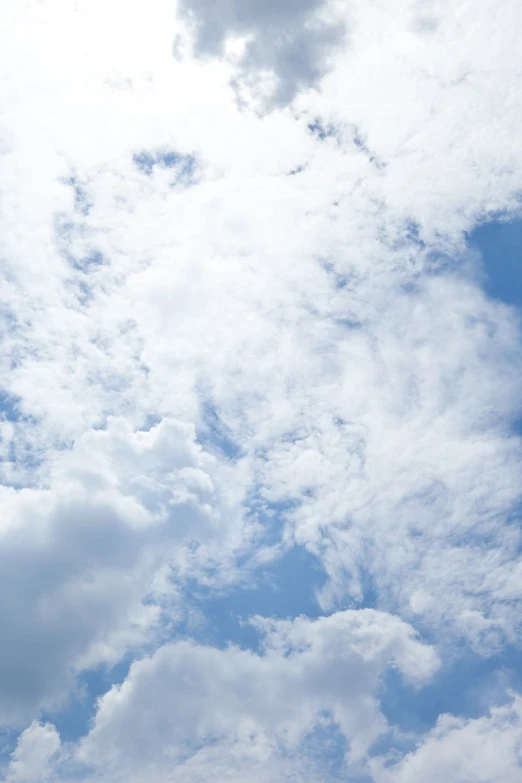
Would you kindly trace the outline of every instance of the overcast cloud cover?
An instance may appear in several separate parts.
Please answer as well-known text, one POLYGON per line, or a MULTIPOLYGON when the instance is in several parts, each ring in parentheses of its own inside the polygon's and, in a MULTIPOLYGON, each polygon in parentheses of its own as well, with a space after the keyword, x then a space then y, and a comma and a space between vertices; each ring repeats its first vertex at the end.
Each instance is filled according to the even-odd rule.
POLYGON ((522 446, 522 208, 522 7, 514 0, 80 0, 4 0, 0 5, 0 628, 0 780, 4 783, 458 783, 511 783, 522 778, 522 539, 520 530, 522 446))

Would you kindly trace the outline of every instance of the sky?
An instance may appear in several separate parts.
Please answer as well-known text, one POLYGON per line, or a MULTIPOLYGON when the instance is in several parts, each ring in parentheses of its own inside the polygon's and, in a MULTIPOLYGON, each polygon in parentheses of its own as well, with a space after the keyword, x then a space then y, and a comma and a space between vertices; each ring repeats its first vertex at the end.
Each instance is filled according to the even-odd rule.
POLYGON ((484 783, 522 781, 522 387, 522 49, 522 8, 513 0, 151 0, 3 0, 0 9, 0 783, 484 783))

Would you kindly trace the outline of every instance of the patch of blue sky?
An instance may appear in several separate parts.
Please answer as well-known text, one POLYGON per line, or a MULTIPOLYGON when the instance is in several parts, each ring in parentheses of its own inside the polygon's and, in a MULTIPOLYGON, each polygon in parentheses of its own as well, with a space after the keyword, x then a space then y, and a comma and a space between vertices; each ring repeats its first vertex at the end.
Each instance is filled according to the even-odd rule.
MULTIPOLYGON (((467 237, 469 247, 476 252, 475 258, 479 281, 487 295, 513 308, 522 315, 522 218, 510 219, 500 216, 496 219, 479 225, 467 237)), ((520 435, 522 434, 522 417, 513 423, 513 431, 520 435)), ((520 348, 522 353, 522 331, 520 348)))
POLYGON ((352 140, 357 149, 367 157, 368 161, 374 165, 378 169, 385 169, 387 164, 378 158, 374 152, 370 149, 357 127, 353 127, 353 133, 352 140))
POLYGON ((205 618, 204 625, 191 631, 193 636, 203 643, 224 647, 231 643, 258 652, 261 648, 259 634, 248 622, 254 615, 282 619, 292 618, 303 615, 313 619, 322 615, 316 596, 324 583, 324 575, 318 567, 315 557, 301 547, 294 547, 270 565, 251 574, 248 583, 226 592, 216 593, 215 588, 206 588, 199 585, 188 586, 188 591, 195 606, 205 618))
POLYGON ((88 215, 92 207, 92 203, 90 199, 85 185, 79 181, 76 177, 72 176, 65 180, 65 183, 73 188, 74 196, 74 203, 75 211, 84 216, 88 215))
MULTIPOLYGON (((307 124, 307 131, 321 141, 325 141, 329 139, 334 139, 339 143, 341 139, 341 129, 330 123, 325 123, 320 117, 316 117, 313 121, 307 124)), ((378 159, 374 152, 368 146, 356 125, 351 125, 347 129, 351 135, 352 144, 377 168, 382 169, 386 167, 386 163, 378 159)))
POLYGON ((147 176, 152 176, 156 167, 163 169, 175 169, 179 179, 185 180, 189 180, 193 177, 196 167, 196 159, 193 155, 180 153, 174 150, 143 150, 133 155, 133 162, 137 169, 143 174, 147 176))
MULTIPOLYGON (((315 596, 324 583, 324 577, 314 557, 301 547, 295 547, 287 552, 277 561, 253 574, 248 583, 227 591, 218 591, 213 587, 206 587, 196 582, 185 585, 187 597, 186 604, 189 608, 184 618, 172 625, 166 625, 163 641, 190 637, 200 643, 223 649, 232 644, 258 653, 262 653, 262 636, 248 621, 256 615, 280 619, 287 619, 302 615, 314 619, 323 615, 315 596)), ((123 682, 132 661, 129 657, 111 668, 101 667, 84 673, 79 677, 75 693, 61 711, 43 712, 42 718, 55 724, 64 741, 73 741, 84 735, 88 729, 96 710, 96 700, 114 685, 123 682)), ((342 744, 342 736, 335 738, 336 729, 325 727, 316 731, 328 734, 328 744, 331 748, 330 764, 339 763, 344 753, 337 748, 342 744)))
MULTIPOLYGON (((468 253, 435 252, 431 251, 426 255, 432 263, 430 273, 435 275, 448 273, 470 275, 483 289, 487 296, 513 307, 522 308, 522 219, 499 216, 494 219, 480 223, 465 236, 468 253)), ((417 242, 419 249, 426 248, 415 225, 411 224, 407 231, 408 236, 417 242)))
POLYGON ((347 318, 338 318, 333 321, 338 326, 344 329, 353 330, 357 330, 362 328, 362 323, 353 319, 347 318))
POLYGON ((58 244, 60 248, 62 257, 66 260, 70 267, 78 271, 87 273, 91 272, 94 268, 102 266, 106 263, 106 259, 101 251, 95 245, 85 241, 87 237, 84 222, 66 215, 60 215, 55 218, 55 232, 58 244), (80 247, 83 245, 85 252, 76 254, 73 250, 75 240, 80 240, 80 247))
POLYGON ((0 731, 0 775, 4 767, 7 767, 12 753, 16 746, 18 736, 18 732, 14 729, 2 728, 0 731))
MULTIPOLYGON (((141 425, 141 429, 146 430, 150 430, 157 426, 161 423, 162 419, 161 415, 155 414, 145 414, 144 419, 141 425)), ((143 371, 148 372, 147 367, 143 371)))
POLYGON ((86 307, 93 301, 94 296, 93 287, 84 280, 78 280, 71 283, 70 288, 73 292, 79 305, 86 307))
MULTIPOLYGON (((37 472, 42 463, 41 445, 34 444, 31 440, 27 438, 25 430, 29 431, 36 423, 36 418, 20 408, 21 399, 5 390, 0 388, 0 421, 8 421, 17 427, 15 437, 10 442, 4 458, 0 458, 0 462, 10 463, 17 466, 17 474, 10 477, 9 482, 12 486, 29 486, 33 481, 37 483, 37 472)), ((2 480, 7 481, 5 474, 2 480)))
MULTIPOLYGON (((311 496, 310 490, 302 490, 301 497, 289 498, 279 501, 269 501, 265 496, 261 487, 255 486, 244 501, 245 515, 252 528, 257 528, 256 547, 256 552, 264 548, 277 548, 282 552, 288 550, 290 545, 284 544, 285 534, 290 532, 293 524, 293 516, 295 512, 302 504, 304 498, 311 496)), ((238 558, 237 563, 239 568, 248 568, 252 560, 252 552, 247 552, 244 556, 238 558)))
POLYGON ((309 132, 320 140, 323 141, 328 138, 336 138, 338 134, 336 128, 331 124, 325 123, 318 117, 308 124, 307 128, 309 132))
POLYGON ((404 231, 403 236, 404 241, 410 244, 412 244, 419 249, 423 249, 427 246, 422 238, 420 227, 418 224, 413 221, 407 221, 404 231))
POLYGON ((0 387, 0 418, 14 423, 20 419, 19 405, 20 399, 3 390, 0 387))
POLYGON ((214 451, 218 451, 229 459, 234 460, 241 456, 241 448, 232 438, 230 429, 225 424, 220 416, 217 408, 209 399, 202 403, 201 409, 202 425, 198 434, 198 440, 204 448, 214 451))
POLYGON ((81 673, 77 678, 75 690, 61 709, 49 710, 43 710, 41 716, 42 722, 49 722, 55 725, 63 742, 74 742, 87 733, 95 716, 97 708, 97 700, 110 690, 112 686, 121 684, 125 679, 129 671, 133 659, 128 657, 111 667, 101 667, 81 673))
POLYGON ((318 261, 319 266, 321 267, 329 278, 331 283, 337 290, 341 290, 353 288, 357 281, 357 275, 352 269, 347 272, 339 271, 334 262, 326 258, 319 258, 318 261))
POLYGON ((378 590, 373 576, 369 568, 359 565, 357 572, 357 577, 360 587, 360 596, 355 599, 349 599, 344 608, 351 608, 355 609, 360 608, 377 609, 380 605, 378 590))
POLYGON ((511 220, 499 218, 479 225, 469 234, 468 239, 469 246, 480 253, 481 275, 481 282, 487 295, 508 305, 522 308, 522 219, 511 220))
MULTIPOLYGON (((306 738, 304 752, 309 757, 314 760, 318 760, 326 780, 346 780, 346 761, 349 748, 346 737, 332 720, 332 716, 324 714, 310 735, 306 738)), ((369 780, 367 776, 356 777, 352 769, 349 777, 350 783, 364 783, 369 780)))
MULTIPOLYGON (((522 323, 522 218, 511 219, 507 216, 499 215, 494 219, 480 223, 466 235, 466 246, 465 250, 447 247, 436 250, 430 250, 423 240, 418 226, 414 223, 408 223, 399 241, 393 245, 398 249, 410 242, 422 254, 429 264, 428 269, 423 272, 429 276, 449 275, 468 279, 480 286, 488 297, 512 308, 514 314, 519 314, 521 327, 522 323)), ((418 273, 401 284, 401 289, 406 293, 414 295, 421 289, 422 275, 418 273)), ((510 423, 511 432, 522 435, 522 417, 510 423)), ((522 328, 520 335, 519 358, 522 354, 522 328)))
POLYGON ((439 716, 446 713, 470 719, 479 717, 487 713, 490 706, 509 702, 509 689, 521 690, 522 686, 522 663, 520 659, 520 650, 512 646, 506 646, 499 654, 489 657, 480 656, 464 645, 454 648, 451 655, 429 684, 417 689, 405 681, 397 670, 390 668, 382 681, 380 695, 382 711, 390 723, 404 732, 425 732, 433 728, 439 716))
POLYGON ((94 268, 102 266, 105 262, 105 259, 102 253, 97 249, 92 249, 86 254, 79 258, 76 258, 69 254, 67 256, 68 261, 74 268, 85 272, 89 272, 94 268))

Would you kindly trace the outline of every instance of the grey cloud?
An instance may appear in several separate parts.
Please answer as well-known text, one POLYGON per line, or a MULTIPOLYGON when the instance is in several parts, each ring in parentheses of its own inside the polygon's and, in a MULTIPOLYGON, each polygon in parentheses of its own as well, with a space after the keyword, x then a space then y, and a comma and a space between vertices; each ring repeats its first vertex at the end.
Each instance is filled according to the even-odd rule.
POLYGON ((339 20, 325 17, 324 12, 326 4, 321 0, 291 0, 262 2, 234 0, 222 0, 216 3, 205 0, 182 0, 180 7, 181 15, 192 22, 194 29, 194 49, 197 56, 219 56, 223 54, 227 38, 231 36, 247 37, 246 46, 237 64, 238 70, 235 84, 239 91, 244 88, 255 95, 259 93, 262 74, 268 72, 276 79, 269 95, 265 97, 271 105, 283 105, 291 101, 300 89, 314 87, 328 70, 329 57, 345 38, 346 30, 344 23, 339 20))
POLYGON ((52 724, 40 724, 34 721, 19 737, 4 779, 5 783, 34 783, 50 779, 50 762, 55 758, 60 746, 60 738, 56 729, 52 724))
POLYGON ((158 609, 142 604, 156 569, 168 562, 173 546, 181 547, 184 541, 203 540, 213 533, 209 522, 213 488, 207 470, 213 462, 196 444, 191 428, 167 419, 153 429, 136 433, 117 420, 111 422, 108 430, 88 432, 72 451, 58 457, 49 488, 17 491, 4 488, 0 502, 7 528, 0 537, 0 625, 3 631, 0 652, 0 724, 15 725, 37 716, 40 708, 58 706, 74 684, 74 676, 80 669, 116 659, 127 649, 143 642, 145 633, 158 617, 158 609))

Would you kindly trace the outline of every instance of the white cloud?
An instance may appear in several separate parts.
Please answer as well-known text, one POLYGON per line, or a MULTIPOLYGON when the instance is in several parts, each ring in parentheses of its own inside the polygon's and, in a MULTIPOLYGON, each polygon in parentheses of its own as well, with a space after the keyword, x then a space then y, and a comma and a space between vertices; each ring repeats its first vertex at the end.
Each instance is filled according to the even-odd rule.
MULTIPOLYGON (((325 609, 360 600, 364 578, 371 581, 376 603, 449 642, 460 634, 482 655, 497 651, 520 635, 520 537, 512 522, 520 497, 520 439, 510 433, 519 410, 520 334, 515 313, 484 298, 469 270, 463 232, 496 211, 517 212, 521 176, 519 7, 513 2, 356 2, 328 7, 318 3, 151 3, 145 13, 139 4, 80 0, 5 0, 0 10, 2 80, 0 144, 2 384, 17 410, 1 427, 2 480, 1 617, 7 640, 0 650, 2 720, 31 721, 42 704, 56 705, 73 686, 76 671, 157 642, 156 623, 168 597, 170 570, 200 579, 240 579, 237 551, 259 561, 296 541, 316 554, 329 579, 320 599, 325 609), (239 110, 230 79, 264 97, 257 77, 268 70, 273 111, 262 118, 239 110), (240 456, 231 461, 215 442, 202 452, 196 441, 212 441, 209 407, 240 456), (195 58, 174 59, 173 43, 184 34, 189 10, 195 25, 195 58), (268 517, 279 514, 273 549, 257 551, 253 543, 268 517), (195 160, 190 178, 165 162, 175 153, 195 160), (349 46, 340 38, 339 20, 349 28, 349 46), (145 154, 165 165, 139 166, 145 154)), ((210 651, 181 642, 136 665, 122 689, 106 695, 98 720, 149 671, 164 660, 168 681, 177 682, 176 666, 196 661, 253 668, 265 684, 271 659, 285 684, 289 679, 283 654, 210 651)), ((210 758, 230 780, 245 768, 206 748, 185 765, 186 777, 202 775, 210 758)), ((300 716, 268 694, 268 707, 308 726, 319 700, 300 716)), ((164 700, 159 679, 155 690, 168 723, 182 735, 183 720, 164 700)), ((237 717, 238 696, 231 708, 215 729, 227 733, 237 717)), ((311 679, 303 668, 302 695, 315 699, 311 679)), ((313 646, 298 659, 304 668, 315 654, 313 646)), ((192 739, 201 729, 195 721, 186 726, 192 739)), ((250 718, 266 732, 263 712, 250 718)), ((252 779, 268 775, 252 762, 252 779)), ((113 726, 133 719, 121 711, 113 726)), ((195 695, 205 702, 204 680, 195 695)))
POLYGON ((319 556, 333 579, 323 595, 324 604, 361 596, 359 572, 369 573, 383 605, 409 614, 409 607, 432 624, 453 623, 457 633, 468 634, 475 646, 485 652, 498 649, 506 638, 516 641, 519 614, 515 597, 519 591, 518 530, 506 522, 519 500, 520 441, 505 434, 518 405, 519 340, 516 322, 505 309, 487 302, 470 284, 452 278, 427 281, 416 294, 397 294, 368 329, 348 332, 339 340, 336 357, 342 378, 334 383, 309 388, 301 400, 300 423, 293 438, 275 443, 259 466, 261 486, 270 501, 299 500, 298 508, 289 514, 291 535, 319 556), (491 635, 473 624, 482 611, 492 622, 491 635), (424 603, 414 599, 423 590, 424 603))
POLYGON ((501 210, 517 210, 521 175, 521 149, 516 127, 521 120, 520 91, 520 55, 516 46, 520 11, 511 0, 480 0, 479 4, 408 0, 370 3, 350 2, 351 29, 350 46, 343 49, 342 61, 324 80, 320 94, 303 97, 301 104, 305 111, 313 110, 328 121, 355 129, 384 169, 375 178, 384 208, 397 219, 417 222, 423 239, 436 244, 450 237, 459 240, 461 231, 470 229, 477 219, 501 210))
POLYGON ((435 728, 420 742, 418 748, 389 769, 376 763, 373 772, 376 783, 416 783, 421 780, 425 783, 500 783, 510 783, 520 778, 522 771, 522 706, 520 697, 516 695, 510 705, 493 708, 489 716, 470 720, 444 715, 440 717, 435 728))
POLYGON ((135 771, 136 779, 145 779, 149 767, 178 764, 180 779, 198 762, 198 752, 209 743, 236 758, 263 760, 296 752, 312 729, 326 720, 337 724, 348 739, 352 759, 357 762, 386 727, 376 696, 380 678, 388 665, 395 665, 408 680, 420 684, 431 677, 439 664, 433 649, 418 642, 411 627, 395 617, 370 610, 343 612, 314 621, 299 617, 295 621, 256 620, 257 627, 266 635, 263 655, 233 647, 221 650, 183 641, 163 646, 150 657, 134 664, 125 682, 109 691, 100 701, 93 728, 81 747, 80 758, 101 770, 115 768, 124 779, 135 771))
POLYGON ((214 460, 195 443, 192 428, 168 419, 148 431, 133 432, 125 421, 112 419, 107 430, 86 433, 71 452, 56 454, 48 488, 3 489, 1 497, 3 531, 0 537, 0 618, 4 634, 0 655, 0 677, 4 683, 0 696, 0 721, 14 724, 35 716, 41 706, 57 706, 73 685, 73 675, 81 669, 116 661, 130 649, 152 643, 154 628, 161 616, 160 605, 165 598, 172 623, 180 612, 166 594, 162 595, 158 578, 164 569, 204 569, 208 561, 207 551, 210 540, 221 549, 221 564, 226 565, 234 545, 234 517, 218 499, 212 480, 214 460))
POLYGON ((17 745, 13 753, 4 778, 4 783, 43 783, 51 776, 51 763, 60 749, 60 739, 55 727, 51 724, 41 724, 34 721, 19 737, 17 745))

